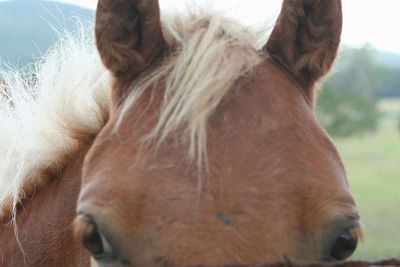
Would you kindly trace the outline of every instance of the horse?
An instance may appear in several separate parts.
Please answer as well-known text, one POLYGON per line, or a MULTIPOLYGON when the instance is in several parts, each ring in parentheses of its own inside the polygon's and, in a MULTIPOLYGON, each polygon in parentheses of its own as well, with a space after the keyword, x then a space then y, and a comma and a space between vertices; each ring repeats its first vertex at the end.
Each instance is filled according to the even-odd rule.
POLYGON ((337 55, 342 25, 341 0, 284 0, 280 14, 268 40, 260 44, 264 37, 238 22, 210 9, 193 8, 183 13, 161 12, 158 1, 142 0, 100 0, 96 11, 95 34, 96 48, 87 38, 63 40, 37 67, 34 83, 28 91, 22 78, 6 73, 7 97, 1 97, 0 190, 0 266, 172 266, 240 264, 256 264, 278 260, 284 255, 299 262, 344 260, 352 254, 362 236, 360 216, 350 191, 343 165, 334 144, 317 120, 314 111, 316 95, 321 80, 330 70, 337 55))

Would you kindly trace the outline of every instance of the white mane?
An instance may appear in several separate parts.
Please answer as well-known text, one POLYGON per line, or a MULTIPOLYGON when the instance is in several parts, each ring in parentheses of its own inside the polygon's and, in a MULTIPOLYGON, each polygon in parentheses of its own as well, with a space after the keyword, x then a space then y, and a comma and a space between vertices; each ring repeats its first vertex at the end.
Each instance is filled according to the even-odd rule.
MULTIPOLYGON (((83 35, 78 38, 67 37, 60 41, 47 55, 42 62, 35 64, 36 76, 27 80, 15 71, 1 72, 0 76, 5 82, 0 87, 0 218, 9 215, 10 210, 15 215, 17 205, 21 198, 32 196, 36 189, 42 187, 47 183, 50 176, 61 172, 70 158, 80 150, 87 139, 99 132, 108 118, 109 108, 109 75, 101 63, 91 39, 83 35)), ((138 97, 146 88, 159 82, 165 83, 166 89, 159 122, 149 137, 159 143, 169 134, 180 128, 185 127, 184 137, 189 145, 189 155, 191 159, 197 158, 200 163, 205 151, 207 121, 222 100, 233 87, 238 78, 251 71, 262 59, 258 51, 265 42, 265 31, 253 31, 213 11, 189 11, 187 15, 179 14, 162 14, 164 34, 168 43, 177 49, 162 64, 157 70, 132 85, 134 93, 125 102, 124 111, 134 104, 138 97)))
POLYGON ((35 74, 25 78, 20 72, 11 70, 0 72, 0 79, 4 79, 0 86, 0 218, 8 215, 11 208, 15 214, 15 206, 22 197, 28 197, 47 183, 50 175, 54 175, 60 172, 72 156, 78 152, 87 138, 96 134, 103 126, 108 117, 109 107, 109 75, 101 63, 92 41, 87 35, 82 34, 78 37, 67 36, 61 40, 50 50, 42 61, 34 65, 35 74))

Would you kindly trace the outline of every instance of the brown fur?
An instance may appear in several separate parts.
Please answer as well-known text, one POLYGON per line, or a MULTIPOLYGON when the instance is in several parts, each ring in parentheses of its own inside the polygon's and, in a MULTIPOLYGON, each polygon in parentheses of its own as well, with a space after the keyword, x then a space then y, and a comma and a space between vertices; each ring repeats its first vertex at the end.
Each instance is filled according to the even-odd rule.
POLYGON ((22 247, 20 248, 15 237, 12 221, 4 222, 0 227, 0 267, 20 267, 24 266, 41 267, 82 267, 89 266, 89 257, 79 240, 73 238, 73 229, 71 223, 76 215, 76 202, 80 189, 81 168, 84 155, 85 155, 88 148, 84 149, 75 157, 70 158, 65 170, 59 175, 53 175, 50 183, 44 188, 35 192, 31 199, 25 199, 20 206, 17 221, 19 232, 18 237, 22 247))
MULTIPOLYGON (((36 182, 30 183, 25 184, 19 194, 19 198, 21 202, 23 202, 32 198, 33 198, 36 193, 44 188, 55 178, 59 175, 60 170, 68 164, 71 158, 72 157, 68 155, 66 155, 55 164, 50 167, 35 170, 35 173, 28 178, 31 180, 36 182)), ((6 222, 11 219, 14 214, 13 210, 14 204, 12 198, 3 203, 3 208, 0 214, 0 222, 6 222)))

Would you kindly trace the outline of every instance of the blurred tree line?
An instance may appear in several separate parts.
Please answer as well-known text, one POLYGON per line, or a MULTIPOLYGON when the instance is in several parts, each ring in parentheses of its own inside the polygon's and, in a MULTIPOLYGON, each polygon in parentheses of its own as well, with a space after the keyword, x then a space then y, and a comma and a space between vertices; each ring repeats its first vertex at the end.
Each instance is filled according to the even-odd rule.
POLYGON ((366 45, 359 49, 343 47, 339 54, 339 58, 332 73, 323 84, 323 88, 320 93, 317 110, 317 114, 320 121, 330 134, 336 136, 347 136, 355 134, 363 134, 376 131, 380 114, 376 104, 381 98, 396 97, 400 97, 400 55, 382 52, 374 50, 370 45, 366 45))

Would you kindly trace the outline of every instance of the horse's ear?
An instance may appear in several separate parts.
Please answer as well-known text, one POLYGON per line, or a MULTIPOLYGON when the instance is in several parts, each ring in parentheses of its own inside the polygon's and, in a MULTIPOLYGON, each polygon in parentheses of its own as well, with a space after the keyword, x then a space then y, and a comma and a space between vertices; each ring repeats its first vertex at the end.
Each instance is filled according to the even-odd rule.
POLYGON ((276 59, 292 74, 294 78, 304 89, 312 101, 314 97, 314 89, 316 81, 329 71, 336 57, 337 51, 340 41, 342 26, 342 9, 340 0, 284 0, 281 12, 270 38, 264 49, 271 56, 276 59))
POLYGON ((104 65, 111 71, 115 78, 115 83, 112 94, 112 101, 115 103, 120 99, 123 93, 123 85, 133 80, 157 58, 163 54, 167 46, 162 34, 160 19, 160 12, 159 5, 157 0, 99 0, 96 15, 95 33, 97 47, 104 65))

